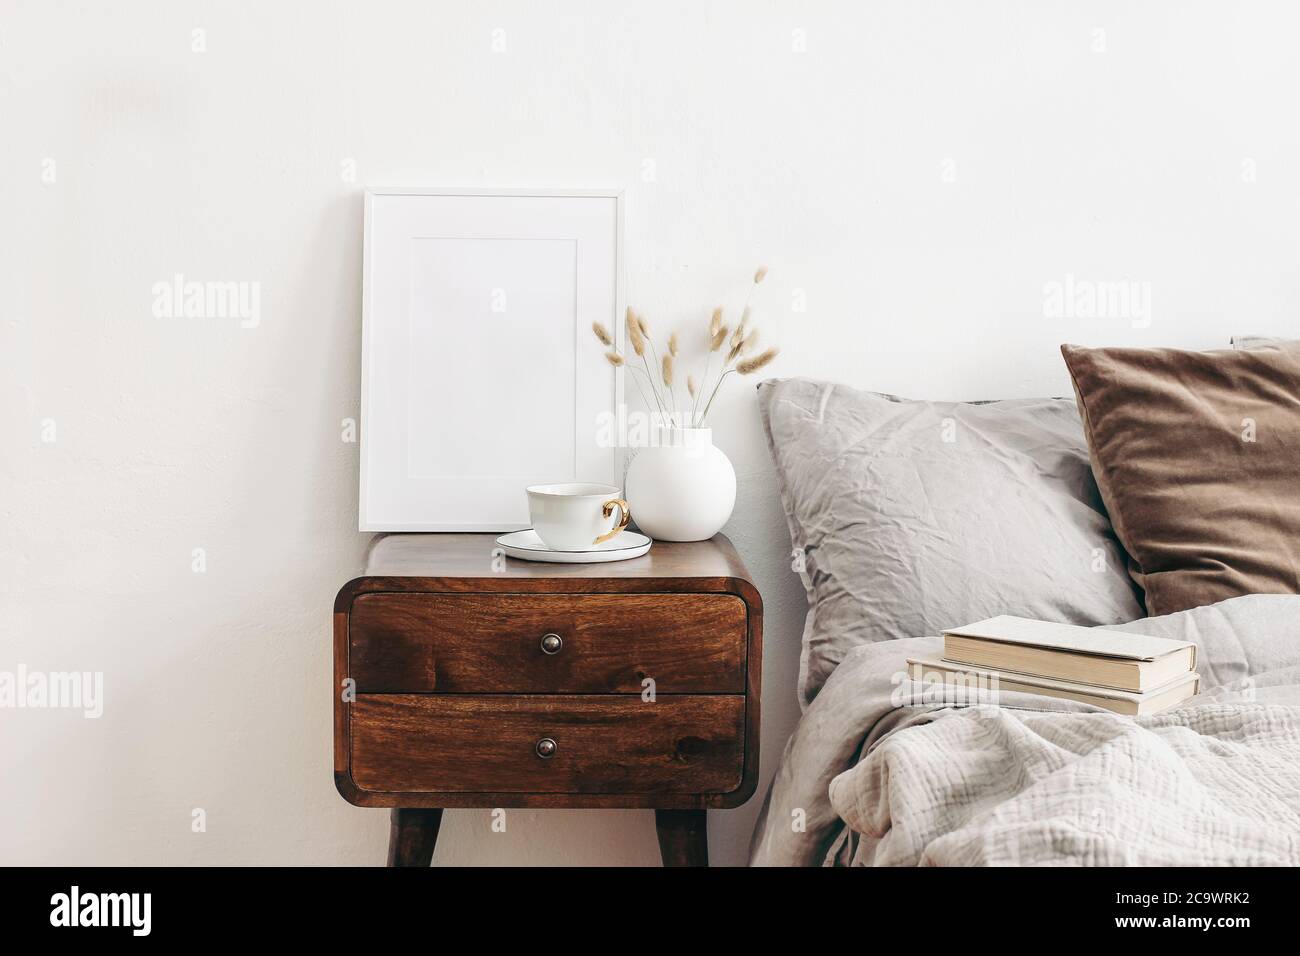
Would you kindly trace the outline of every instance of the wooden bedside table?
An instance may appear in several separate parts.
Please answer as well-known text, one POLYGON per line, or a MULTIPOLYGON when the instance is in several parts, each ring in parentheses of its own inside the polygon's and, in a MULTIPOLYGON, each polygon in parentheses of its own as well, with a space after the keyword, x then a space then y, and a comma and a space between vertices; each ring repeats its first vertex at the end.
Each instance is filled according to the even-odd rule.
POLYGON ((620 562, 566 565, 525 562, 494 554, 495 534, 400 534, 379 536, 372 543, 365 574, 341 588, 334 607, 334 776, 341 796, 356 806, 393 808, 388 865, 429 865, 444 807, 653 808, 664 865, 707 865, 705 809, 738 807, 754 793, 758 769, 762 599, 726 537, 695 543, 656 542, 645 557, 620 562))

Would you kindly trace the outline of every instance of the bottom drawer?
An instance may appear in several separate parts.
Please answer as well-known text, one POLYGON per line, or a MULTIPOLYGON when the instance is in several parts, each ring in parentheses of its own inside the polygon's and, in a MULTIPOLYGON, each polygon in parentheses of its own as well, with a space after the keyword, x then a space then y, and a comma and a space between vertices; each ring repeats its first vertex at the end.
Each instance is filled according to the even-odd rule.
POLYGON ((635 696, 514 696, 362 695, 351 706, 352 778, 362 790, 398 792, 595 793, 728 793, 739 787, 743 777, 745 699, 744 695, 660 696, 652 703, 635 696))

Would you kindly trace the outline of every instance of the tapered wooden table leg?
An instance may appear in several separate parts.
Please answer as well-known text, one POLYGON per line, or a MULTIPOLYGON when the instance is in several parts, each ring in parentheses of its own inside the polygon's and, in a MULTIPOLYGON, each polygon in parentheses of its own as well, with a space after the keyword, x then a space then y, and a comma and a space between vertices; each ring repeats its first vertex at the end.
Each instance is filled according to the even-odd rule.
POLYGON ((392 867, 426 867, 430 865, 437 840, 443 809, 411 809, 395 808, 391 811, 390 834, 387 866, 392 867))
POLYGON ((656 826, 664 867, 686 866, 708 867, 708 857, 706 821, 706 810, 655 810, 656 826))

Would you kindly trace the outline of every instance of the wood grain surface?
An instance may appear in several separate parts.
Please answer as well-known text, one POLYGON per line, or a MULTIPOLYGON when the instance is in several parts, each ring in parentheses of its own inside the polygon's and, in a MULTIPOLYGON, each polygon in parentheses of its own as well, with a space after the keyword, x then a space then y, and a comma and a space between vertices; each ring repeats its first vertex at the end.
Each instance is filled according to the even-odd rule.
POLYGON ((743 774, 745 698, 739 695, 661 696, 653 703, 631 696, 582 696, 360 695, 352 709, 352 776, 359 787, 375 791, 570 793, 724 793, 739 788, 743 774), (543 738, 555 741, 554 756, 540 757, 536 747, 543 738))
POLYGON ((360 693, 434 692, 439 693, 642 693, 650 679, 657 694, 714 693, 744 694, 747 606, 738 596, 721 594, 597 594, 571 595, 371 593, 355 599, 350 622, 351 672, 360 693), (546 654, 541 639, 551 633, 560 649, 546 654))
MULTIPOLYGON (((588 566, 531 563, 494 555, 495 534, 392 534, 375 537, 364 574, 346 583, 336 596, 334 623, 334 779, 341 796, 357 806, 420 809, 459 807, 611 807, 695 810, 740 806, 757 786, 762 632, 762 599, 730 542, 721 535, 703 543, 656 543, 644 558, 588 566), (543 735, 557 740, 556 756, 544 761, 533 749, 543 735), (554 632, 563 638, 558 654, 540 654, 541 635, 554 632), (640 697, 647 676, 655 680, 656 703, 648 705, 640 697)), ((687 858, 700 858, 693 822, 684 833, 667 835, 687 858)), ((420 832, 397 835, 420 849, 420 832)), ((696 818, 666 817, 670 824, 696 818)))

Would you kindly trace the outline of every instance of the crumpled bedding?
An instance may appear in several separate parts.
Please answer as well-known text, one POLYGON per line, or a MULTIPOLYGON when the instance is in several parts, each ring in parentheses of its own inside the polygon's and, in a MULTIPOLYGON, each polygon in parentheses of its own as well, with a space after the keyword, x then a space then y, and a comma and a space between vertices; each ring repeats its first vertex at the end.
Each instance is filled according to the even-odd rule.
POLYGON ((1127 718, 1087 705, 1003 691, 998 705, 960 707, 911 704, 907 699, 906 658, 941 656, 940 638, 912 638, 861 646, 846 656, 809 708, 787 745, 750 845, 754 865, 1227 865, 1300 864, 1300 595, 1254 595, 1115 627, 1119 630, 1196 641, 1203 692, 1179 708, 1154 717, 1127 718))

